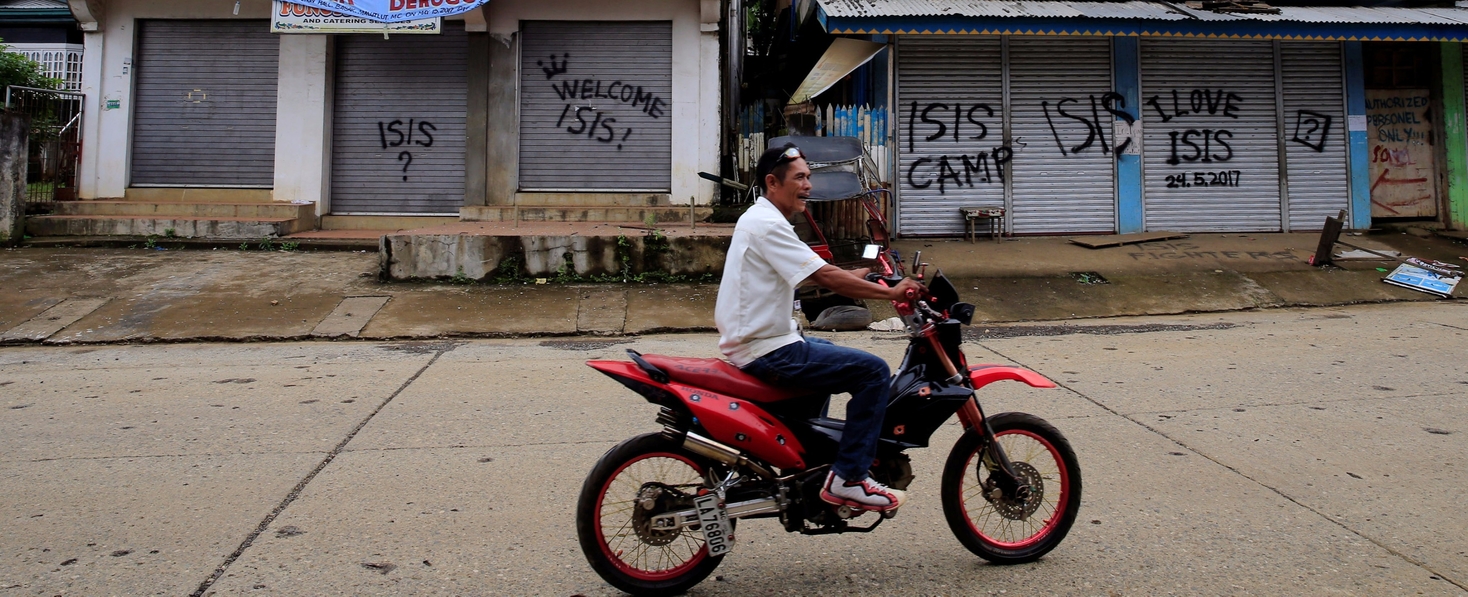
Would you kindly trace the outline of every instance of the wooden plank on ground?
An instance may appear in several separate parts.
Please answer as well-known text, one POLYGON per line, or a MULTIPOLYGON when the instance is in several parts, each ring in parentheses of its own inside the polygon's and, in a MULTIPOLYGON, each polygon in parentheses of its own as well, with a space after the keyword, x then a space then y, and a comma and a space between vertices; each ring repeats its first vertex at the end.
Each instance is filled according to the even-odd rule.
POLYGON ((1076 237, 1067 239, 1072 243, 1093 249, 1113 247, 1131 244, 1150 242, 1182 238, 1187 238, 1187 234, 1172 232, 1150 232, 1146 233, 1140 233, 1116 235, 1076 237))

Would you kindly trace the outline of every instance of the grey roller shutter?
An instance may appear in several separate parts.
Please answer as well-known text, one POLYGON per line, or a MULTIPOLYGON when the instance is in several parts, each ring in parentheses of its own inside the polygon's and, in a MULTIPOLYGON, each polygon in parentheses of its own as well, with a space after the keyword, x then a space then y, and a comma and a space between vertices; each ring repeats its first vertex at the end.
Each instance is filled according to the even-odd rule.
POLYGON ((519 187, 526 191, 669 192, 671 187, 672 119, 672 24, 666 21, 628 22, 531 21, 522 23, 520 114, 519 187))
POLYGON ((441 35, 393 35, 389 40, 375 34, 337 35, 330 209, 336 214, 457 214, 464 202, 467 99, 467 36, 461 23, 446 22, 441 35))
POLYGON ((268 21, 248 20, 176 21, 155 20, 138 22, 132 133, 131 186, 272 188, 274 177, 279 40, 268 31, 268 21))
POLYGON ((1287 151, 1288 203, 1289 226, 1292 231, 1319 230, 1327 217, 1349 208, 1349 184, 1346 124, 1344 112, 1344 85, 1340 42, 1281 42, 1281 71, 1284 105, 1284 130, 1287 151))
POLYGON ((897 62, 898 80, 898 107, 899 180, 898 232, 904 235, 961 235, 965 227, 959 207, 1000 207, 1004 205, 1004 178, 1007 174, 997 162, 1007 161, 1003 138, 1002 57, 999 37, 962 36, 946 39, 899 37, 897 62))
POLYGON ((1009 43, 1010 116, 1014 150, 1011 213, 1012 231, 1017 234, 1055 234, 1089 232, 1111 232, 1115 230, 1114 161, 1111 144, 1113 116, 1103 108, 1103 97, 1112 90, 1109 38, 1011 37, 1009 43))
POLYGON ((1144 38, 1141 42, 1141 69, 1145 226, 1150 231, 1279 231, 1281 226, 1280 210, 1274 57, 1271 41, 1160 40, 1144 38))

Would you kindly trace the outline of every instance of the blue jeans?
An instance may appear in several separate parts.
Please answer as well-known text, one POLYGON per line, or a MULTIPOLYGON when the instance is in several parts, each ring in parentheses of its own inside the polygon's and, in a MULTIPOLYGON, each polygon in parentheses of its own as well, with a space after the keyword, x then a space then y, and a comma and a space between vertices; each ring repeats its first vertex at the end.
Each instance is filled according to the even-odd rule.
POLYGON ((792 343, 763 356, 746 366, 742 370, 771 384, 802 388, 830 394, 850 393, 852 397, 847 406, 847 417, 833 471, 845 480, 854 481, 865 479, 874 460, 890 392, 890 369, 884 360, 872 354, 856 349, 841 347, 819 338, 806 338, 804 342, 792 343))

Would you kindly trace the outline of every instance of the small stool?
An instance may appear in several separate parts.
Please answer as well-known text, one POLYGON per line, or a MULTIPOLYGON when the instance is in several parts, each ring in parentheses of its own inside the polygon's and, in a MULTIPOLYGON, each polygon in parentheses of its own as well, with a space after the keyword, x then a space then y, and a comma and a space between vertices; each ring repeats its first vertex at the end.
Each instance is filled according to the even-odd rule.
POLYGON ((971 243, 975 242, 976 234, 976 224, 984 225, 989 236, 993 238, 995 242, 1000 242, 1002 238, 1002 228, 1005 209, 1001 207, 963 207, 959 210, 966 222, 966 236, 971 243))

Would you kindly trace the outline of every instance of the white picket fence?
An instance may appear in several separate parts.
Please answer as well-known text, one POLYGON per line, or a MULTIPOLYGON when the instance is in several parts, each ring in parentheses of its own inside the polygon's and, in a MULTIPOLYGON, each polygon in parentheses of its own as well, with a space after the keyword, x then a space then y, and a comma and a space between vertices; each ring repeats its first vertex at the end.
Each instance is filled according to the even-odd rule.
MULTIPOLYGON (((829 105, 817 109, 816 120, 816 136, 850 136, 860 139, 871 158, 881 180, 887 183, 890 179, 893 156, 887 144, 888 114, 885 109, 866 106, 843 106, 829 105)), ((742 178, 749 180, 766 145, 765 124, 765 115, 762 103, 742 108, 740 118, 741 135, 736 158, 737 167, 742 178)))

